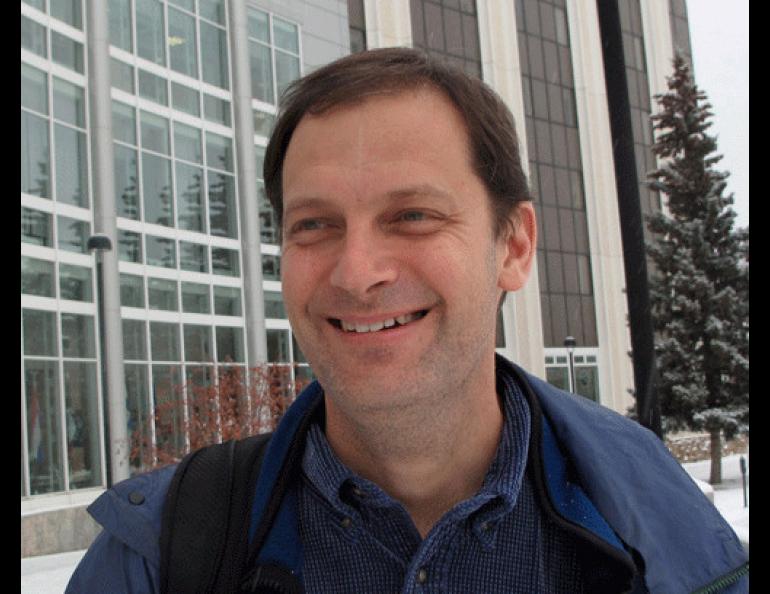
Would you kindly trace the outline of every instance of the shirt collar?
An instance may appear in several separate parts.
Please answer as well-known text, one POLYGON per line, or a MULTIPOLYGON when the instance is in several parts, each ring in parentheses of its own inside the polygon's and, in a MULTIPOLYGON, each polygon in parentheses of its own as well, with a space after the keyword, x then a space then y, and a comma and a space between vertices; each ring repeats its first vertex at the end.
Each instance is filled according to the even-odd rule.
MULTIPOLYGON (((503 403, 504 424, 499 445, 494 459, 488 470, 482 487, 475 497, 461 505, 470 512, 489 502, 498 502, 502 505, 491 505, 484 515, 486 521, 491 521, 513 508, 519 495, 526 467, 530 434, 530 411, 529 406, 515 378, 497 365, 497 391, 503 403), (475 499, 479 504, 473 506, 466 505, 475 499)), ((315 422, 309 429, 302 465, 304 473, 315 488, 332 506, 344 513, 348 512, 351 499, 359 499, 362 494, 366 496, 366 504, 384 506, 395 503, 385 493, 374 484, 358 476, 340 461, 331 448, 319 422, 315 422)))

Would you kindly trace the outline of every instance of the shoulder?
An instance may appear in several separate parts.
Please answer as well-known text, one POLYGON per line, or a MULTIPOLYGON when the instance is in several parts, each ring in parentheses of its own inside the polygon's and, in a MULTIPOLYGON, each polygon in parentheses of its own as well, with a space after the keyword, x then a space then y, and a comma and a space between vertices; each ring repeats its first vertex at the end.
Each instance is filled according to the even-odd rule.
POLYGON ((67 591, 158 592, 159 542, 163 505, 176 465, 172 465, 122 481, 106 491, 89 506, 88 512, 103 528, 74 572, 67 591))

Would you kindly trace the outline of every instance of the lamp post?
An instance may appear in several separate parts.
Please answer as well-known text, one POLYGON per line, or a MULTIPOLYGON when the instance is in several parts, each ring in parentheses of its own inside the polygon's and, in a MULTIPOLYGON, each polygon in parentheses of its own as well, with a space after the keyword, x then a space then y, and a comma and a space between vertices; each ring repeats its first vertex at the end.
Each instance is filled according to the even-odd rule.
POLYGON ((575 337, 569 336, 564 339, 564 345, 568 351, 569 367, 569 391, 575 394, 576 384, 574 366, 574 349, 576 345, 575 337))
MULTIPOLYGON (((96 258, 97 296, 100 362, 102 393, 102 401, 107 411, 109 401, 108 392, 106 357, 106 345, 104 294, 103 253, 112 249, 111 239, 106 234, 96 234, 89 237, 87 243, 87 250, 95 254, 96 258)), ((104 423, 105 431, 105 443, 110 444, 109 423, 104 423)), ((107 472, 107 477, 111 477, 111 456, 106 456, 107 472)))

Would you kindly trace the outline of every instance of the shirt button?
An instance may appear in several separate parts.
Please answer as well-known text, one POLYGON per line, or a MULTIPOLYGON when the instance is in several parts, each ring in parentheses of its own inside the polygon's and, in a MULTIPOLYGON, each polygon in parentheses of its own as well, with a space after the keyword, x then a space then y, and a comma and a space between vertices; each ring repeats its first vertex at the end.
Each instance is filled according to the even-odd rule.
POLYGON ((364 496, 364 495, 363 491, 359 488, 358 489, 357 487, 353 489, 353 494, 358 497, 360 498, 364 496))
POLYGON ((352 520, 350 517, 346 517, 341 520, 341 525, 342 527, 347 529, 348 528, 352 525, 352 520))
POLYGON ((426 583, 428 577, 426 569, 422 568, 423 569, 420 569, 417 575, 417 583, 422 584, 426 583))

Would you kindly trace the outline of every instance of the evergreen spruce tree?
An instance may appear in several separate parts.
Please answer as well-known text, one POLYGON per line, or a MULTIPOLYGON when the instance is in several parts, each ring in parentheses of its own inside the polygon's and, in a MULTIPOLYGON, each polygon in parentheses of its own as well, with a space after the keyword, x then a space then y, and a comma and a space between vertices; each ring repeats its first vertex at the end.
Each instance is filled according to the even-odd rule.
POLYGON ((706 133, 712 114, 705 94, 696 87, 685 59, 679 56, 674 59, 674 73, 668 80, 668 92, 655 96, 661 111, 652 117, 656 138, 653 149, 663 166, 649 174, 651 187, 659 192, 668 212, 659 212, 647 218, 652 237, 647 250, 652 260, 651 299, 656 335, 656 355, 659 374, 659 397, 664 432, 686 429, 709 432, 711 442, 711 484, 721 482, 722 435, 729 440, 739 432, 748 432, 749 394, 748 228, 736 230, 732 195, 723 195, 728 175, 713 168, 720 159, 715 138, 706 133))

